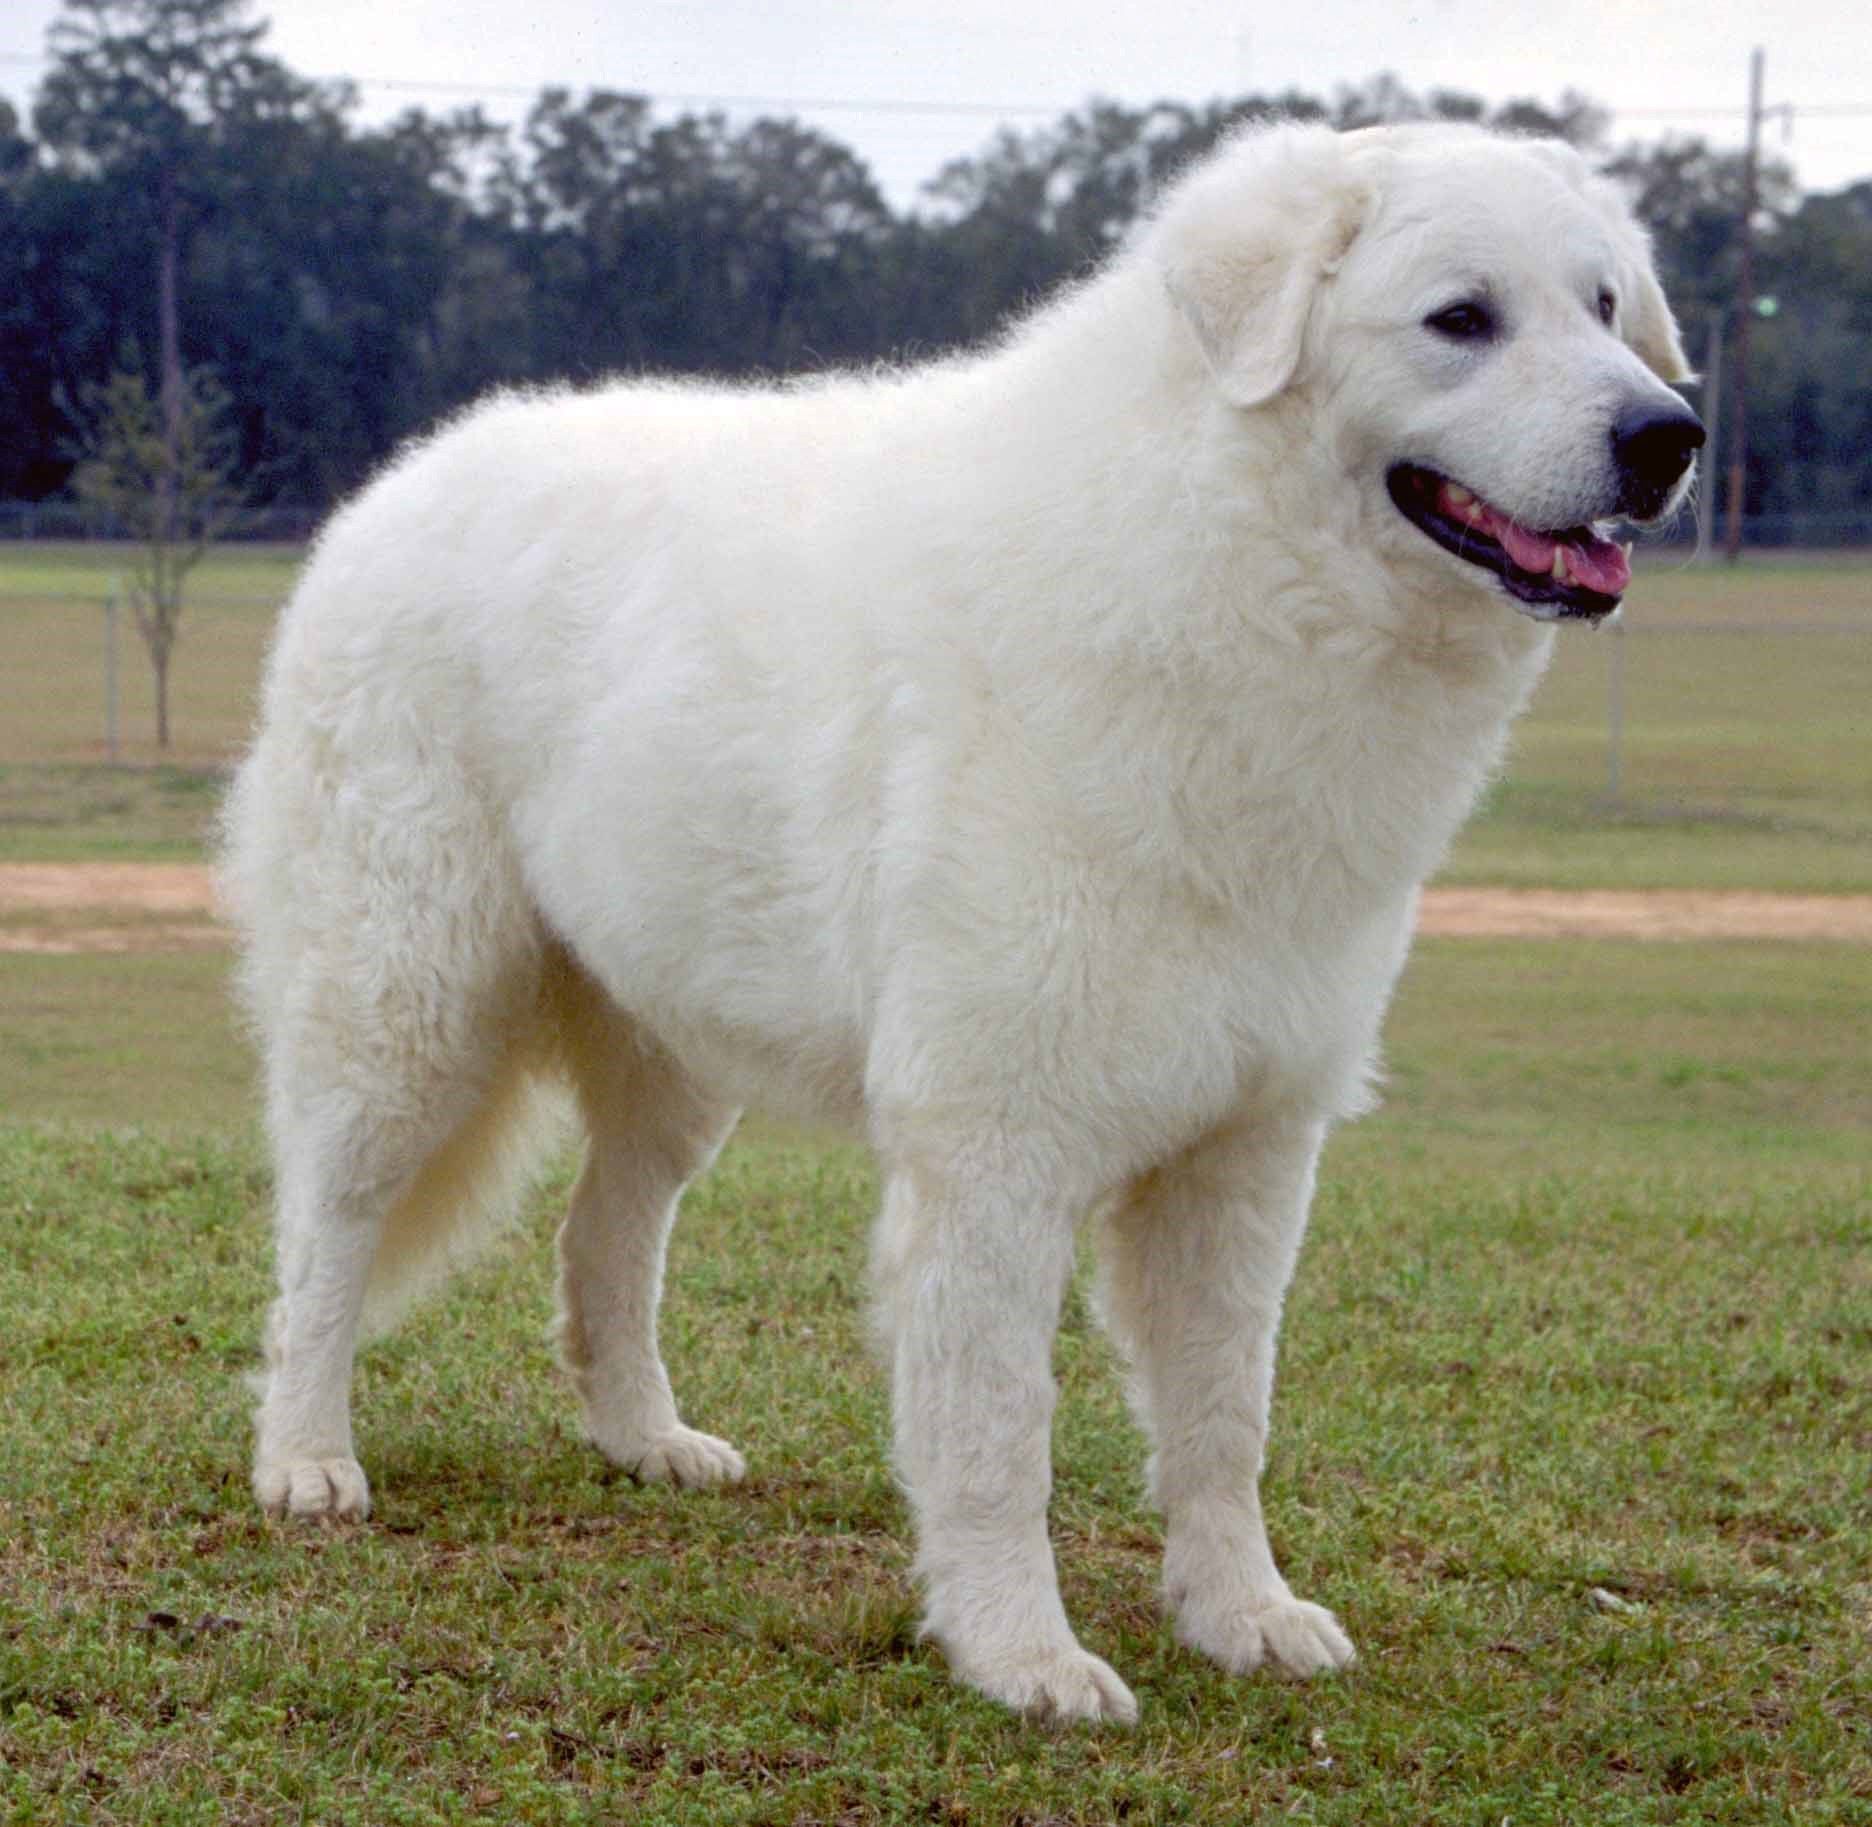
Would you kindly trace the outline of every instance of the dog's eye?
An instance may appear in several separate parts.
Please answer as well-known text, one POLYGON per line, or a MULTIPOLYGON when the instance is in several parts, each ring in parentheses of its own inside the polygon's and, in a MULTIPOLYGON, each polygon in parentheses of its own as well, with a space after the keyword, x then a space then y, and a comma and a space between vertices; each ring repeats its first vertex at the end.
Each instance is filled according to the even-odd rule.
POLYGON ((1443 337, 1455 341, 1481 341, 1493 335, 1496 328, 1496 319, 1491 309, 1481 301, 1465 300, 1451 305, 1428 316, 1424 321, 1426 327, 1443 337))
POLYGON ((1597 310, 1600 321, 1609 328, 1613 323, 1616 315, 1617 303, 1615 295, 1608 289, 1600 289, 1597 298, 1597 310))

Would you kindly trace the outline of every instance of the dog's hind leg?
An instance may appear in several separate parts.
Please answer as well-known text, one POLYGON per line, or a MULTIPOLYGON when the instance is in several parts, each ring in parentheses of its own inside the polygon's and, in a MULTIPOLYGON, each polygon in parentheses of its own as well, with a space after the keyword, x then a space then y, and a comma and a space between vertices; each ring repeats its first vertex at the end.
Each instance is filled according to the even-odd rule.
POLYGON ((1301 1242, 1323 1127, 1299 1118, 1271 1118, 1222 1133, 1141 1179, 1110 1210, 1105 1238, 1106 1314, 1133 1363, 1140 1416, 1155 1441, 1151 1484, 1166 1517, 1165 1594, 1181 1639, 1237 1674, 1269 1661, 1291 1675, 1310 1675, 1350 1663, 1354 1650, 1330 1611, 1295 1598, 1275 1565, 1258 1498, 1280 1312, 1301 1242))
POLYGON ((338 1520, 360 1520, 369 1510, 370 1489, 352 1444, 350 1389, 358 1325, 370 1269, 382 1232, 382 1212, 371 1211, 369 1198, 332 1202, 322 1190, 320 1170, 307 1149, 306 1159, 279 1162, 279 1207, 277 1252, 280 1292, 267 1321, 262 1403, 257 1416, 253 1492, 267 1514, 338 1520))
POLYGON ((682 1424, 658 1347, 657 1322, 667 1242, 685 1184, 708 1166, 733 1127, 739 1111, 704 1094, 687 1074, 615 1010, 591 980, 570 966, 556 988, 558 1041, 576 1089, 589 1134, 589 1152, 559 1236, 561 1308, 558 1329, 559 1353, 579 1395, 589 1436, 606 1456, 639 1478, 698 1487, 742 1478, 745 1463, 730 1443, 682 1424))
POLYGON ((312 878, 315 893, 274 862, 264 895, 250 897, 248 979, 265 1058, 276 1175, 278 1296, 268 1324, 264 1390, 256 1421, 254 1493, 267 1511, 316 1518, 363 1517, 370 1491, 353 1449, 349 1393, 361 1319, 391 1311, 460 1250, 467 1236, 511 1208, 523 1165, 543 1129, 522 1119, 539 1111, 542 943, 531 910, 503 869, 468 870, 462 859, 491 853, 483 832, 466 822, 441 836, 413 826, 369 832, 377 872, 369 875, 341 852, 312 878))
POLYGON ((414 1262, 441 1249, 440 1231, 454 1219, 515 1101, 514 1069, 475 1060, 455 1060, 453 1071, 368 1086, 346 1072, 275 1060, 273 1101, 278 1205, 277 1246, 280 1293, 268 1321, 264 1393, 256 1423, 254 1494, 270 1514, 352 1520, 368 1513, 369 1487, 353 1450, 349 1395, 359 1328, 368 1295, 383 1296, 386 1281, 405 1278, 414 1262))

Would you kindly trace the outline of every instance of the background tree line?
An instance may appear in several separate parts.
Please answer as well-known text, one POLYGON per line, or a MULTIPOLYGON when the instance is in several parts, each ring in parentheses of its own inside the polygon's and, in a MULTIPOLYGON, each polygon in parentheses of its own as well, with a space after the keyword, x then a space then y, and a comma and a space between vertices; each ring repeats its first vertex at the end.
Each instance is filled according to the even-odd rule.
MULTIPOLYGON (((350 90, 301 78, 269 53, 242 0, 67 0, 28 119, 0 102, 0 499, 40 500, 69 490, 110 375, 140 366, 168 412, 190 370, 210 369, 231 404, 229 430, 250 501, 321 509, 356 484, 400 441, 493 384, 592 379, 619 370, 750 376, 933 353, 975 339, 1113 246, 1158 182, 1240 120, 1279 114, 1352 125, 1435 116, 1562 133, 1629 186, 1648 222, 1695 360, 1735 288, 1742 158, 1693 139, 1613 147, 1604 113, 1573 94, 1554 106, 1411 91, 1384 77, 1328 98, 1289 92, 1200 106, 1092 104, 1037 132, 1004 132, 935 176, 916 209, 895 211, 852 149, 793 120, 660 115, 642 95, 545 89, 516 129, 472 109, 363 125, 350 90)), ((1768 168, 1761 188, 1756 283, 1780 308, 1752 330, 1749 513, 1872 518, 1872 181, 1802 199, 1785 169, 1768 168)))

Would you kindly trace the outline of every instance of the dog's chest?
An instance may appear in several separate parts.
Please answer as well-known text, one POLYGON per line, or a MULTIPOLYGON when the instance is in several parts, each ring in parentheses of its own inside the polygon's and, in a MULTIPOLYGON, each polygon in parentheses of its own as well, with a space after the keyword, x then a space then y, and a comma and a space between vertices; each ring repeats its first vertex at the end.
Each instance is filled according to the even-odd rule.
POLYGON ((1155 1051, 1162 1074, 1188 1077, 1195 1101, 1289 1094, 1340 1113, 1359 1106, 1380 1020, 1409 944, 1416 897, 1493 769, 1531 675, 1465 694, 1442 682, 1405 679, 1388 690, 1290 695, 1261 716, 1211 727, 1211 739, 1132 749, 1121 793, 1107 794, 1100 817, 1085 818, 1079 855, 1099 901, 1113 910, 1098 960, 1086 972, 1123 1017, 1111 1045, 1155 1051))
POLYGON ((1218 903, 1245 930, 1307 946, 1380 916, 1431 874, 1501 758, 1511 721, 1538 674, 1538 664, 1452 677, 1421 666, 1333 673, 1295 667, 1279 692, 1262 693, 1232 713, 1181 727, 1153 753, 1139 744, 1116 777, 1125 780, 1107 847, 1153 859, 1165 875, 1188 883, 1192 909, 1218 903))

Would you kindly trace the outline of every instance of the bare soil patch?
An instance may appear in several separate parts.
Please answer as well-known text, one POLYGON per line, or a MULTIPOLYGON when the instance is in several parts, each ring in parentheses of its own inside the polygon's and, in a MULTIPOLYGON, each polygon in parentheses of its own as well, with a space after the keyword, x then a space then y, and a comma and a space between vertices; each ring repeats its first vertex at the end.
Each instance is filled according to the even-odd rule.
POLYGON ((1425 892, 1418 930, 1433 936, 1480 937, 1598 937, 1667 940, 1779 939, 1872 942, 1872 895, 1800 895, 1730 890, 1571 891, 1491 888, 1436 888, 1425 892))
MULTIPOLYGON (((1580 891, 1443 887, 1424 892, 1419 931, 1437 937, 1835 940, 1872 944, 1872 896, 1785 895, 1750 891, 1580 891)), ((0 864, 0 951, 113 952, 187 949, 226 943, 227 933, 216 917, 210 870, 199 864, 0 864)))
POLYGON ((74 955, 104 953, 168 952, 223 947, 230 942, 226 928, 214 923, 157 921, 115 925, 0 925, 0 954, 74 955))
POLYGON ((216 916, 210 870, 199 864, 94 863, 54 864, 0 864, 0 953, 76 954, 188 950, 226 945, 229 934, 216 916))
POLYGON ((40 910, 116 909, 170 915, 208 914, 215 911, 210 869, 200 864, 90 863, 0 863, 0 913, 40 910))

